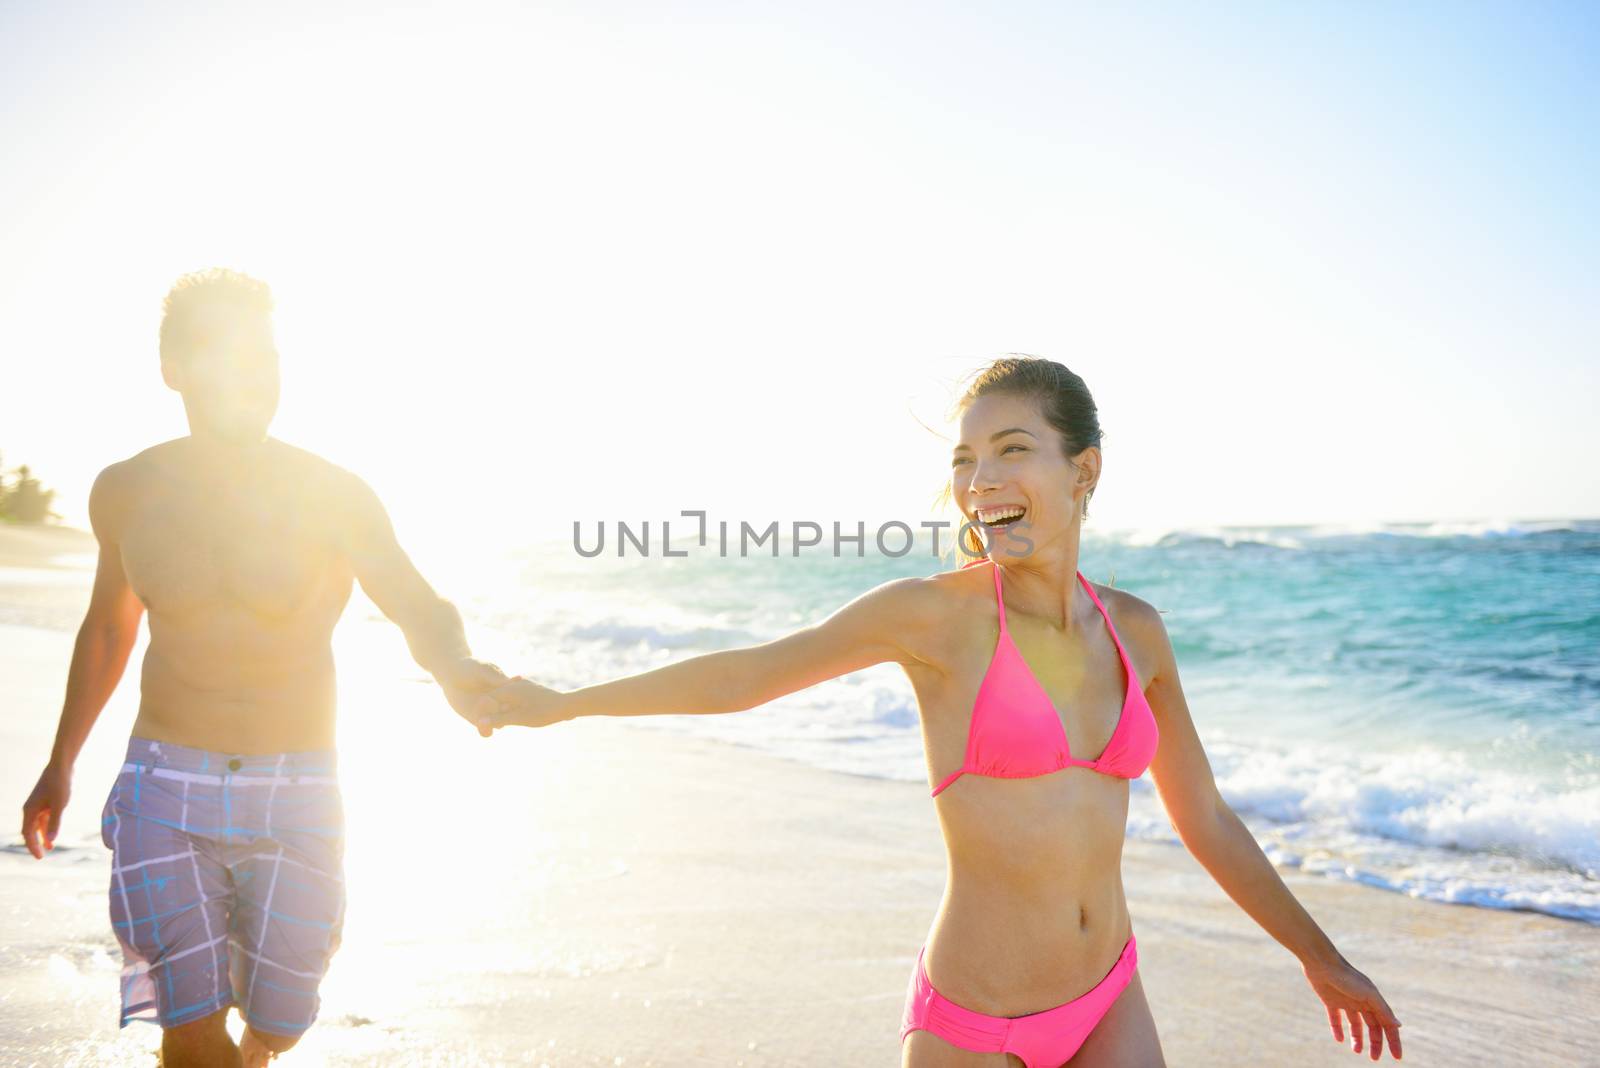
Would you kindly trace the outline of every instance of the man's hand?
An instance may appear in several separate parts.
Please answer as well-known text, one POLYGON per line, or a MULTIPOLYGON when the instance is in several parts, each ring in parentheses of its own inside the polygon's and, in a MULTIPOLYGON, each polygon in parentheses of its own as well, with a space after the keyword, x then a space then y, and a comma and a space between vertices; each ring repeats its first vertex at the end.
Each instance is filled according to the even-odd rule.
POLYGON ((52 848, 61 824, 62 813, 70 797, 71 772, 52 763, 47 766, 24 805, 22 830, 25 843, 30 853, 38 860, 52 848))
POLYGON ((524 678, 520 677, 477 699, 476 721, 482 732, 509 725, 539 727, 574 718, 567 701, 567 694, 545 687, 524 678))
POLYGON ((490 737, 493 730, 480 722, 481 716, 477 714, 477 700, 483 695, 511 680, 495 665, 467 657, 453 662, 435 675, 449 703, 456 713, 469 723, 477 727, 481 736, 490 737))

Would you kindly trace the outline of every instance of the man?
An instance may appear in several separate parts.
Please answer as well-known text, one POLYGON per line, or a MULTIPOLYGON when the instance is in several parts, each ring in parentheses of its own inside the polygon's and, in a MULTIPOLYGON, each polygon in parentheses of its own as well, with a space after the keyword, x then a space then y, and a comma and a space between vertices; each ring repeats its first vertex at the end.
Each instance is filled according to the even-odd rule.
POLYGON ((475 696, 506 680, 497 668, 472 659, 457 610, 433 591, 400 548, 380 500, 357 476, 266 435, 280 396, 269 287, 243 274, 211 269, 181 278, 166 299, 159 340, 163 378, 182 397, 191 435, 156 446, 101 472, 90 494, 90 515, 100 553, 90 606, 77 638, 58 732, 49 762, 23 809, 23 837, 35 858, 52 848, 69 795, 73 765, 98 714, 118 683, 146 610, 151 635, 142 670, 140 706, 125 764, 103 812, 103 840, 114 852, 109 911, 124 954, 122 1025, 139 1018, 160 1022, 164 1066, 259 1065, 293 1046, 317 1016, 319 980, 339 942, 344 907, 342 811, 334 769, 335 678, 330 636, 356 580, 386 616, 401 626, 415 660, 435 677, 456 712, 469 718, 475 696), (229 1005, 238 1005, 247 1026, 238 1048, 224 1027, 229 1005))

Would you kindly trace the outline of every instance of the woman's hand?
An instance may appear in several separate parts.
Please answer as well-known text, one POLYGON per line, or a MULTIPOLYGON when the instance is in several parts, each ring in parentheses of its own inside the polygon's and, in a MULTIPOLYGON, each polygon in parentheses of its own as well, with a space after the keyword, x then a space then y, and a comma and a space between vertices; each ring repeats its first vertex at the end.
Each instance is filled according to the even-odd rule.
POLYGON ((477 722, 482 732, 508 725, 541 727, 575 717, 569 706, 568 695, 548 688, 519 676, 504 685, 490 691, 478 699, 476 711, 477 722))
POLYGON ((1374 984, 1340 956, 1336 961, 1324 964, 1308 964, 1304 966, 1305 976, 1317 995, 1325 1004, 1334 1039, 1342 1045, 1344 1040, 1341 1010, 1348 1020, 1354 1051, 1360 1053, 1363 1047, 1363 1024, 1366 1032, 1372 1061, 1380 1060, 1386 1035, 1392 1057, 1401 1059, 1400 1024, 1374 984))

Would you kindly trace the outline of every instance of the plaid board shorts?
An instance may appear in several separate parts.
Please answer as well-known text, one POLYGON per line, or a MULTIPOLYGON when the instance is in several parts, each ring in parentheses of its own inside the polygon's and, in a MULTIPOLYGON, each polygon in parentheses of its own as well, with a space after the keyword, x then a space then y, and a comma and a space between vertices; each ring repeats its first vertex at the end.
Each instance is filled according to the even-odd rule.
POLYGON ((256 755, 218 753, 135 737, 102 813, 102 840, 113 851, 109 914, 123 953, 121 1027, 138 1018, 170 1029, 236 1004, 257 1031, 299 1036, 313 1024, 320 1005, 318 985, 340 940, 345 908, 343 810, 332 750, 256 755))

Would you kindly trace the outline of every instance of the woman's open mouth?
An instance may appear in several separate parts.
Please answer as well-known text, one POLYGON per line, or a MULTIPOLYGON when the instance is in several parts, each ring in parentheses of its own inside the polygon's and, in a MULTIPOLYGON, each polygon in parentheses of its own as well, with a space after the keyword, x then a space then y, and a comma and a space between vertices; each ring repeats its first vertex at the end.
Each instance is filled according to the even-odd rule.
POLYGON ((1026 514, 1026 508, 1012 504, 992 507, 974 509, 979 521, 988 527, 1004 527, 1009 526, 1023 519, 1026 514))

